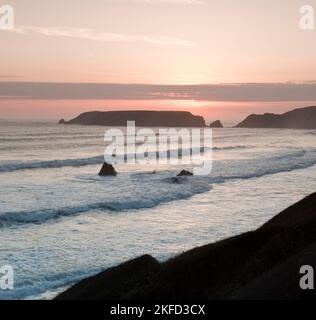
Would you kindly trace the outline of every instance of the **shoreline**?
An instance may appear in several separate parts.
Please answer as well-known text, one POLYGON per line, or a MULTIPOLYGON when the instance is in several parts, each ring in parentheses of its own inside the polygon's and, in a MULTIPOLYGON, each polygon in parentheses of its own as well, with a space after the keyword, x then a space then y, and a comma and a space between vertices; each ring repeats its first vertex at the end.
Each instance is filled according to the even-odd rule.
POLYGON ((56 300, 113 300, 142 299, 146 300, 157 299, 225 299, 309 299, 314 297, 314 291, 305 291, 300 289, 299 284, 300 277, 299 270, 299 265, 310 264, 316 266, 316 241, 316 193, 313 193, 275 216, 256 230, 248 232, 210 244, 195 248, 161 263, 149 255, 144 255, 108 269, 92 277, 84 279, 57 296, 56 300))

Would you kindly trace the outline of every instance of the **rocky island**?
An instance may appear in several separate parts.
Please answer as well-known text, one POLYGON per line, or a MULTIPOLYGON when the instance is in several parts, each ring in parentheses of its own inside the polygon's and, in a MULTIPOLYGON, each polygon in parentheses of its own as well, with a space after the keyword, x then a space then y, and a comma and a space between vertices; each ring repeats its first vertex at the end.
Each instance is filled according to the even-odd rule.
POLYGON ((316 129, 316 106, 310 106, 312 107, 300 108, 290 111, 283 114, 277 114, 267 113, 262 115, 254 114, 249 116, 243 121, 236 126, 242 128, 278 128, 301 129, 316 129))
POLYGON ((145 127, 205 127, 205 121, 203 117, 194 115, 190 112, 178 111, 110 111, 106 112, 94 111, 80 114, 79 116, 69 121, 60 120, 60 124, 94 125, 107 126, 126 126, 127 121, 135 121, 136 126, 145 127))

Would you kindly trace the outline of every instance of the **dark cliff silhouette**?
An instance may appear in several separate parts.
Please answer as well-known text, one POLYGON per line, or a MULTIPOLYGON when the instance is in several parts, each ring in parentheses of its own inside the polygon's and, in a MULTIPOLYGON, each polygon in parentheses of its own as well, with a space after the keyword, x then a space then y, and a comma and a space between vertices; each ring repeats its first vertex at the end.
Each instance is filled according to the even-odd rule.
POLYGON ((217 121, 212 122, 210 125, 211 128, 223 128, 223 125, 220 120, 215 120, 217 121))
POLYGON ((268 299, 310 299, 316 297, 316 290, 302 290, 299 285, 301 276, 299 270, 302 265, 309 265, 316 266, 316 192, 308 197, 280 213, 258 229, 244 234, 191 250, 161 264, 148 254, 109 269, 93 277, 83 280, 58 296, 57 299, 101 299, 105 300, 124 299, 268 299))
POLYGON ((276 114, 268 113, 261 115, 253 114, 249 116, 243 121, 237 125, 237 127, 248 128, 281 128, 304 129, 316 129, 316 105, 311 107, 301 108, 290 111, 283 114, 276 114))
POLYGON ((96 111, 92 112, 81 113, 79 116, 69 121, 62 123, 69 124, 90 125, 113 126, 126 126, 127 121, 135 121, 136 126, 147 127, 205 127, 205 121, 203 117, 194 115, 190 112, 178 111, 115 111, 103 112, 96 111))

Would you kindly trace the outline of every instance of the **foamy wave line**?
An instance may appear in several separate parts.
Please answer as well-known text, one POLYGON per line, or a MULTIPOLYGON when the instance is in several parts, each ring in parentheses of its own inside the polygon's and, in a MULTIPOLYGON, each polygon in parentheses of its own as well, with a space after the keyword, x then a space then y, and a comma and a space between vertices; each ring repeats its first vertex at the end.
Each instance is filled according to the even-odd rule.
POLYGON ((74 135, 72 136, 53 136, 25 137, 14 137, 0 138, 0 142, 22 142, 20 143, 27 142, 33 142, 33 143, 37 141, 49 141, 50 139, 54 139, 54 141, 63 140, 69 140, 69 141, 82 139, 83 140, 90 139, 94 139, 92 138, 99 139, 102 143, 104 135, 74 135))
POLYGON ((102 163, 105 157, 101 156, 95 156, 95 157, 76 159, 53 160, 51 161, 37 161, 23 162, 19 162, 7 163, 0 165, 0 172, 10 172, 19 170, 36 169, 54 168, 67 167, 71 166, 72 167, 76 167, 97 164, 102 163))
MULTIPOLYGON (((0 164, 0 172, 9 172, 21 170, 40 169, 54 168, 69 167, 78 167, 90 165, 101 164, 104 160, 104 156, 96 156, 94 157, 83 158, 75 159, 51 160, 40 161, 18 162, 11 162, 0 164)), ((246 149, 251 147, 249 146, 227 146, 225 147, 213 147, 213 151, 246 149)), ((172 150, 168 150, 168 156, 181 156, 181 149, 174 149, 172 150), (173 153, 177 151, 179 153, 173 153)), ((183 151, 191 151, 192 154, 199 152, 197 151, 203 152, 206 150, 203 148, 194 148, 190 149, 186 149, 183 151)), ((147 154, 148 157, 159 157, 159 152, 154 151, 147 154)), ((128 155, 124 155, 125 159, 128 155)))
POLYGON ((16 281, 14 290, 0 290, 0 300, 47 300, 45 293, 52 292, 57 293, 48 297, 49 300, 55 297, 59 293, 66 290, 68 286, 72 285, 86 278, 94 275, 105 269, 103 268, 94 268, 87 270, 74 270, 67 272, 61 272, 57 274, 40 275, 39 277, 29 278, 23 279, 19 281, 16 281), (44 298, 41 296, 44 295, 44 298))
MULTIPOLYGON (((0 214, 0 227, 31 223, 39 224, 54 219, 62 217, 73 216, 93 210, 106 210, 110 212, 120 212, 135 209, 139 209, 152 208, 160 204, 178 200, 186 199, 198 194, 206 192, 211 189, 211 184, 217 184, 224 183, 230 180, 243 180, 263 177, 263 176, 292 171, 300 169, 305 169, 316 165, 316 157, 304 159, 300 162, 290 163, 281 163, 278 167, 268 166, 259 170, 245 174, 240 174, 225 176, 209 177, 211 176, 199 177, 193 177, 184 182, 191 184, 191 190, 182 190, 177 193, 170 192, 166 195, 159 196, 155 198, 145 199, 138 199, 126 201, 114 201, 100 202, 83 205, 53 209, 46 209, 12 212, 7 212, 0 214), (192 185, 195 181, 197 185, 192 185)), ((168 183, 172 182, 171 177, 163 180, 168 183)), ((279 157, 280 160, 286 160, 285 155, 283 158, 279 157)), ((301 155, 297 152, 296 156, 301 155)), ((274 160, 272 158, 265 160, 274 160)))
POLYGON ((235 150, 250 149, 255 147, 253 146, 241 145, 237 145, 235 146, 231 146, 217 147, 213 147, 213 151, 224 151, 235 150))
MULTIPOLYGON (((304 157, 307 153, 305 150, 296 150, 290 153, 287 153, 273 157, 272 159, 276 160, 280 160, 292 158, 304 157)), ((313 150, 310 151, 313 152, 313 150)))
POLYGON ((200 194, 210 190, 210 186, 207 184, 200 184, 195 187, 195 189, 190 191, 182 190, 177 193, 172 193, 154 198, 148 199, 138 199, 126 201, 114 201, 91 203, 90 204, 59 208, 55 209, 44 209, 13 212, 7 212, 0 214, 0 227, 11 226, 22 224, 29 224, 27 223, 39 224, 53 219, 57 219, 61 217, 73 216, 93 210, 107 210, 110 212, 121 212, 134 209, 141 209, 152 208, 160 204, 161 204, 177 200, 186 199, 191 197, 196 194, 200 194))
MULTIPOLYGON (((303 161, 290 164, 285 163, 280 165, 277 167, 273 167, 274 163, 269 167, 262 168, 255 172, 251 172, 247 174, 237 175, 223 176, 211 177, 209 181, 211 183, 223 183, 229 180, 244 180, 263 177, 263 176, 281 173, 286 172, 290 172, 296 170, 305 169, 316 165, 316 158, 311 158, 303 161)), ((280 160, 288 158, 284 157, 279 157, 280 160)), ((271 159, 266 160, 272 160, 271 159)), ((278 158, 273 158, 276 159, 278 158)))
MULTIPOLYGON (((85 140, 88 139, 99 139, 101 142, 104 141, 104 133, 78 133, 68 132, 50 133, 46 133, 40 132, 42 133, 35 133, 19 135, 14 134, 10 134, 4 133, 4 137, 0 137, 0 142, 24 142, 31 141, 29 142, 42 141, 46 141, 50 139, 54 139, 54 141, 63 140, 69 140, 69 141, 81 139, 85 140)), ((128 136, 132 137, 134 135, 126 135, 125 133, 124 137, 128 136)), ((156 137, 160 135, 159 133, 155 133, 156 137)), ((177 134, 170 135, 173 136, 177 134)), ((111 137, 111 135, 108 136, 111 137)))

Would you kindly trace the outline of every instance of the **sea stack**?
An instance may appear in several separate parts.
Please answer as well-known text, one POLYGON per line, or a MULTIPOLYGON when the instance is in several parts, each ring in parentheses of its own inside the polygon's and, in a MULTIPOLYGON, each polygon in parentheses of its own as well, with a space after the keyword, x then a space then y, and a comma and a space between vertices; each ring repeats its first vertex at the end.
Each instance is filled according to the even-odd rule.
POLYGON ((116 170, 114 168, 111 164, 109 164, 106 162, 105 162, 102 167, 99 173, 99 176, 116 176, 117 174, 116 170))
POLYGON ((210 128, 223 128, 223 125, 220 120, 217 120, 215 121, 210 124, 210 128))
POLYGON ((60 124, 66 124, 66 121, 63 119, 62 119, 57 123, 60 124))
POLYGON ((188 176, 193 176, 193 172, 192 174, 191 172, 186 170, 182 170, 177 176, 177 177, 188 176))

